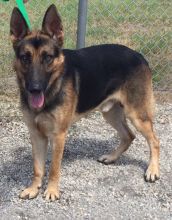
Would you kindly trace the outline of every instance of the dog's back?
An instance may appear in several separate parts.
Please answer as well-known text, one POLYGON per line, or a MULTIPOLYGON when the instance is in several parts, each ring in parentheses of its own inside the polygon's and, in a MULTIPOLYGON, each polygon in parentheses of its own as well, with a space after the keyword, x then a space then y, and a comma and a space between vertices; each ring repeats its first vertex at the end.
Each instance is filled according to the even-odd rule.
POLYGON ((145 74, 150 74, 149 68, 147 62, 142 55, 135 51, 125 46, 116 44, 106 44, 102 45, 93 46, 78 50, 63 50, 64 56, 65 56, 66 70, 69 74, 73 74, 77 78, 76 81, 79 80, 79 84, 75 83, 75 88, 77 92, 78 89, 79 98, 78 102, 77 111, 79 113, 85 112, 96 107, 97 106, 110 95, 124 86, 127 81, 135 81, 137 77, 146 78, 145 74), (148 71, 137 71, 144 67, 148 71))

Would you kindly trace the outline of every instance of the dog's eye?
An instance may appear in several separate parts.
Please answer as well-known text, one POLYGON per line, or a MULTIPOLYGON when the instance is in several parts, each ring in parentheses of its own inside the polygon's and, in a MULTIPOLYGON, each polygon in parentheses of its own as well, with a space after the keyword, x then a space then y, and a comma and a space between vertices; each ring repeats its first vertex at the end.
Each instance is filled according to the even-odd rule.
POLYGON ((27 55, 22 55, 21 54, 20 59, 23 64, 27 64, 31 62, 31 57, 27 55))
POLYGON ((46 54, 44 57, 44 61, 47 63, 51 63, 53 61, 54 57, 51 55, 46 54))

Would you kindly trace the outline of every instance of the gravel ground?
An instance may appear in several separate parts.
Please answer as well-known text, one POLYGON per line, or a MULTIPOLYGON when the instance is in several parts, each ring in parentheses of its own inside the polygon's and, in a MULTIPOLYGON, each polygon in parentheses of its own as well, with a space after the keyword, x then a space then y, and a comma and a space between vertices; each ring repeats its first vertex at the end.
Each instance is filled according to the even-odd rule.
MULTIPOLYGON (((143 175, 148 163, 149 155, 149 149, 143 137, 138 133, 136 139, 127 152, 124 153, 118 161, 114 164, 106 166, 96 161, 99 156, 110 151, 113 147, 118 145, 119 141, 115 131, 108 125, 104 121, 99 113, 95 113, 73 125, 69 132, 62 165, 61 190, 61 200, 52 203, 48 203, 41 197, 47 183, 47 173, 44 182, 43 188, 37 198, 32 200, 22 200, 17 197, 21 189, 30 184, 32 173, 32 169, 31 146, 29 140, 27 129, 21 120, 20 115, 16 109, 16 101, 11 102, 9 98, 3 99, 2 93, 0 105, 1 110, 0 121, 0 211, 1 215, 0 219, 57 219, 61 220, 66 219, 160 219, 172 219, 172 152, 171 148, 172 138, 172 104, 168 103, 157 105, 157 112, 155 124, 156 129, 161 142, 161 179, 155 183, 148 183, 144 182, 143 175), (13 106, 14 112, 8 112, 13 106)), ((50 164, 50 151, 46 163, 47 171, 50 164)))

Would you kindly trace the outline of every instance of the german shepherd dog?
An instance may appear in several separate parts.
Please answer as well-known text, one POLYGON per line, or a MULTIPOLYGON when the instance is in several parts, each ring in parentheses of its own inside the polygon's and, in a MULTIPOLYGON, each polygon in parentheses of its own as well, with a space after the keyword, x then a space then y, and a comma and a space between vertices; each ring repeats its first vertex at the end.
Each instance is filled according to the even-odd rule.
POLYGON ((135 127, 146 139, 149 145, 151 153, 149 166, 145 174, 145 180, 151 182, 156 181, 159 177, 159 142, 153 130, 152 122, 154 101, 152 87, 152 75, 147 62, 141 54, 122 45, 114 44, 108 44, 88 47, 83 49, 76 50, 62 49, 64 36, 62 22, 55 6, 51 5, 47 10, 44 17, 41 30, 34 32, 30 31, 22 15, 18 9, 14 8, 12 14, 10 24, 10 33, 15 53, 14 69, 15 69, 20 92, 22 110, 25 122, 29 130, 32 146, 34 170, 33 184, 20 193, 20 198, 32 198, 36 197, 42 184, 48 142, 49 140, 52 147, 52 160, 50 169, 48 186, 44 194, 46 200, 54 201, 59 198, 59 189, 60 167, 64 149, 65 139, 69 126, 74 122, 91 111, 98 110, 102 113, 107 122, 111 124, 117 131, 120 137, 121 141, 118 148, 113 150, 110 154, 101 156, 97 161, 107 164, 114 163, 124 151, 126 151, 134 139, 135 136, 128 126, 126 119, 128 118, 135 127))

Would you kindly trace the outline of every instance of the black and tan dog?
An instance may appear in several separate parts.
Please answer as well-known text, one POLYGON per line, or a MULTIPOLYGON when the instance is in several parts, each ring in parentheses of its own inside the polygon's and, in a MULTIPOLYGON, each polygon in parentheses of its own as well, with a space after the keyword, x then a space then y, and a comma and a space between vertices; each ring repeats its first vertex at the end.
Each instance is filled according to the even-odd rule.
POLYGON ((23 17, 18 9, 14 8, 11 19, 10 27, 10 31, 16 58, 14 64, 21 96, 21 102, 24 118, 29 130, 33 149, 34 171, 34 177, 31 186, 22 191, 20 195, 21 198, 32 198, 36 197, 41 186, 44 173, 44 168, 47 150, 48 139, 52 146, 52 159, 47 189, 44 194, 46 199, 53 201, 59 197, 59 186, 60 168, 64 147, 66 134, 71 123, 93 110, 98 110, 102 112, 105 119, 117 130, 121 140, 119 147, 111 152, 110 154, 101 156, 98 161, 107 164, 112 163, 117 160, 122 153, 127 150, 135 137, 127 125, 126 118, 128 118, 136 128, 146 139, 149 145, 151 153, 149 166, 145 174, 146 181, 153 182, 159 178, 159 142, 154 133, 152 124, 154 99, 152 89, 152 76, 148 64, 142 55, 122 45, 104 45, 94 46, 78 50, 72 50, 62 49, 63 41, 63 29, 60 17, 54 5, 51 5, 46 12, 43 21, 41 31, 34 32, 30 32, 23 17))

